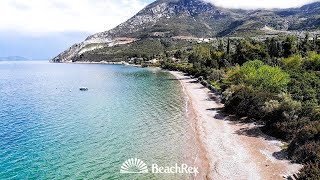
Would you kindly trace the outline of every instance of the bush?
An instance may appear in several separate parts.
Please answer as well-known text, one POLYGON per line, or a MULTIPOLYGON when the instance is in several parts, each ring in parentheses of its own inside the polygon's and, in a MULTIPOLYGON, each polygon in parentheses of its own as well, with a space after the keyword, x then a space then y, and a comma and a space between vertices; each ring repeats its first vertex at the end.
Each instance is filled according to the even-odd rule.
POLYGON ((292 95, 293 99, 298 100, 303 102, 303 104, 312 104, 310 103, 317 105, 319 101, 320 97, 320 76, 318 75, 314 72, 293 71, 289 71, 291 79, 288 85, 288 90, 292 95))
POLYGON ((244 84, 248 86, 252 86, 255 89, 262 91, 277 93, 287 88, 287 84, 289 83, 290 79, 288 74, 282 71, 280 67, 274 67, 267 65, 265 65, 262 61, 256 60, 254 61, 250 61, 244 64, 240 67, 238 66, 234 69, 228 72, 227 74, 226 83, 233 84, 244 84))
POLYGON ((225 109, 226 111, 239 116, 246 116, 258 119, 263 118, 264 114, 263 108, 266 101, 273 97, 273 94, 269 93, 262 92, 256 91, 249 87, 242 85, 238 85, 240 86, 233 86, 225 91, 223 100, 225 104, 225 109))
POLYGON ((292 56, 287 58, 282 59, 282 61, 281 62, 283 67, 287 69, 299 69, 301 67, 303 60, 302 56, 300 55, 294 55, 296 56, 292 56))
POLYGON ((220 81, 224 79, 226 75, 225 71, 224 70, 214 69, 213 69, 210 75, 208 80, 211 81, 220 81))
POLYGON ((298 134, 290 144, 289 147, 288 151, 290 156, 294 161, 302 163, 319 163, 320 161, 320 121, 312 121, 305 123, 303 128, 300 130, 298 134))
POLYGON ((317 106, 313 108, 311 114, 311 119, 314 121, 320 121, 320 106, 317 106))
POLYGON ((320 54, 318 54, 315 52, 310 52, 310 54, 309 55, 304 63, 304 67, 308 70, 320 71, 320 54))
POLYGON ((187 73, 189 73, 190 72, 192 68, 192 64, 186 63, 176 63, 168 62, 169 61, 162 63, 161 67, 165 69, 176 71, 181 71, 187 73))
POLYGON ((305 166, 299 175, 299 179, 320 179, 319 171, 320 153, 320 55, 315 52, 308 52, 308 48, 298 49, 294 37, 289 37, 285 39, 270 39, 272 41, 258 42, 243 40, 237 40, 238 43, 234 44, 232 51, 230 51, 230 44, 226 54, 221 45, 218 52, 211 43, 199 44, 188 52, 182 51, 174 55, 177 57, 188 57, 188 63, 179 63, 170 61, 163 63, 164 67, 174 70, 179 70, 198 77, 202 76, 206 81, 205 85, 210 87, 215 90, 220 89, 224 91, 222 98, 225 108, 228 113, 250 118, 263 124, 262 130, 266 133, 278 138, 285 140, 289 143, 287 151, 291 160, 304 164, 305 166), (221 67, 227 67, 227 72, 221 67), (231 64, 236 66, 231 68, 231 64))
POLYGON ((299 115, 301 110, 301 103, 293 100, 289 94, 281 93, 273 99, 269 101, 265 102, 265 104, 263 108, 265 116, 262 119, 266 126, 262 129, 266 132, 273 135, 273 136, 287 140, 293 137, 297 130, 303 127, 304 119, 299 119, 299 115))
POLYGON ((236 46, 235 51, 234 55, 233 53, 234 64, 237 64, 241 65, 248 61, 256 59, 258 59, 260 60, 268 58, 268 51, 264 45, 258 42, 249 41, 245 40, 240 40, 236 46))
POLYGON ((320 162, 320 146, 319 142, 313 141, 307 141, 307 142, 301 145, 302 144, 294 144, 295 147, 291 147, 293 146, 292 144, 288 147, 290 147, 290 155, 291 159, 297 162, 302 163, 316 162, 320 162))
POLYGON ((303 167, 298 175, 298 179, 301 180, 316 180, 320 179, 320 163, 310 163, 308 164, 307 164, 303 167))

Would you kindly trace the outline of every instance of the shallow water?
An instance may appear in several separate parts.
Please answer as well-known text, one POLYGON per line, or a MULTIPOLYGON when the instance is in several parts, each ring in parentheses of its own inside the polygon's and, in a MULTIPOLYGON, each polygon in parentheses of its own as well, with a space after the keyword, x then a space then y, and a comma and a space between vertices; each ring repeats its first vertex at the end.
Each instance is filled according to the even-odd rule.
POLYGON ((175 178, 185 178, 190 176, 179 174, 120 174, 120 165, 129 158, 140 158, 149 166, 154 163, 164 166, 170 166, 188 162, 187 156, 191 157, 194 152, 192 148, 189 124, 185 116, 185 100, 179 83, 169 73, 154 69, 144 69, 118 65, 84 64, 53 64, 45 62, 0 62, 0 179, 46 179, 81 179, 85 178, 104 179, 116 179, 120 178, 129 179, 140 178, 144 179, 175 178), (89 91, 78 91, 81 86, 89 87, 89 91))

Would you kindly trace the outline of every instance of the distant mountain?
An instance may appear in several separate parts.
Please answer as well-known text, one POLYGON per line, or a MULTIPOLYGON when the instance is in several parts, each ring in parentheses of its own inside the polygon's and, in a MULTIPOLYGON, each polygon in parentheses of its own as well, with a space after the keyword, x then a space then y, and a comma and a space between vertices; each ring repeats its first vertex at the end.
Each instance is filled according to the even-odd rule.
POLYGON ((254 10, 230 9, 219 7, 201 0, 157 0, 146 7, 130 19, 111 30, 95 34, 87 38, 84 42, 74 45, 67 50, 56 57, 51 61, 55 62, 76 61, 91 61, 92 53, 104 54, 101 50, 110 54, 116 52, 109 50, 116 46, 123 46, 148 39, 184 39, 235 36, 239 37, 246 36, 252 36, 273 34, 289 34, 295 31, 320 31, 320 2, 317 2, 303 6, 299 8, 281 9, 266 10, 262 9, 254 10))
POLYGON ((0 57, 0 61, 25 61, 29 59, 19 56, 9 56, 7 57, 0 57))

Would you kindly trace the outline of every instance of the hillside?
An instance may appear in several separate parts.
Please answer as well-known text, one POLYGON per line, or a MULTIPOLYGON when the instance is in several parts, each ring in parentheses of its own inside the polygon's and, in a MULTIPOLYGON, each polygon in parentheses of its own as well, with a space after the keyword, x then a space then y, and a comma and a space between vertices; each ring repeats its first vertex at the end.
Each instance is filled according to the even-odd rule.
MULTIPOLYGON (((78 61, 92 61, 97 58, 97 54, 101 55, 98 61, 102 59, 107 60, 112 60, 112 55, 117 54, 119 57, 126 50, 130 49, 134 42, 150 40, 149 44, 156 39, 166 39, 178 41, 189 39, 197 40, 197 38, 205 38, 231 36, 239 37, 248 36, 258 36, 297 33, 305 31, 318 31, 320 26, 320 2, 309 4, 298 8, 265 10, 251 10, 229 9, 218 7, 212 4, 204 2, 200 0, 158 0, 146 7, 131 18, 113 29, 90 36, 83 42, 74 45, 67 50, 56 57, 51 61, 55 62, 78 61), (94 51, 95 57, 91 56, 94 51)), ((163 50, 166 46, 162 46, 159 51, 163 50)))
POLYGON ((0 57, 0 61, 25 61, 29 59, 19 56, 9 56, 7 57, 0 57))

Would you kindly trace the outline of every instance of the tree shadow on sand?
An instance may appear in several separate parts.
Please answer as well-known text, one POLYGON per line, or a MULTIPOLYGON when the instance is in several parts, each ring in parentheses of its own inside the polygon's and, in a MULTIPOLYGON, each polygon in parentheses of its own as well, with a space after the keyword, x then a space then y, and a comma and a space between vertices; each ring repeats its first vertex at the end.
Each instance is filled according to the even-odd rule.
POLYGON ((186 77, 184 78, 166 78, 166 80, 170 81, 174 81, 187 80, 191 78, 186 77))
POLYGON ((170 81, 174 81, 187 80, 192 80, 187 83, 199 83, 199 81, 195 79, 193 79, 189 77, 184 77, 182 78, 167 78, 166 80, 170 81))
MULTIPOLYGON (((229 124, 233 125, 244 126, 244 127, 237 130, 234 133, 241 136, 245 136, 257 138, 262 138, 265 140, 269 141, 280 140, 266 134, 262 132, 261 128, 264 125, 258 124, 252 119, 245 117, 238 117, 234 115, 229 114, 224 111, 224 107, 220 107, 218 108, 210 108, 205 110, 212 111, 216 111, 216 114, 214 115, 214 119, 218 120, 225 121, 229 124)), ((272 156, 278 160, 289 160, 288 155, 285 149, 280 150, 280 151, 272 153, 272 156)), ((215 101, 220 103, 219 99, 216 96, 218 95, 215 95, 211 97, 211 101, 215 101)))
POLYGON ((289 160, 288 153, 286 150, 287 149, 282 149, 282 150, 278 152, 275 152, 271 155, 274 157, 278 160, 289 160))
MULTIPOLYGON (((205 109, 208 111, 216 111, 215 116, 214 114, 214 119, 223 121, 227 121, 229 124, 236 125, 245 126, 234 132, 234 133, 241 136, 245 136, 257 138, 262 138, 268 141, 278 140, 276 138, 269 136, 263 133, 261 129, 262 125, 256 124, 255 121, 249 118, 245 117, 238 117, 234 115, 229 114, 224 111, 224 107, 222 106, 223 107, 205 109)), ((217 104, 221 104, 221 95, 217 93, 212 90, 209 90, 207 101, 213 101, 217 103, 217 104)), ((287 150, 283 149, 277 152, 273 152, 272 155, 275 159, 280 160, 288 160, 288 156, 286 151, 287 150)), ((186 83, 199 83, 201 82, 196 79, 194 79, 190 77, 186 77, 182 78, 168 79, 169 80, 191 80, 186 83)), ((198 88, 203 89, 208 88, 203 85, 202 86, 198 88)))

